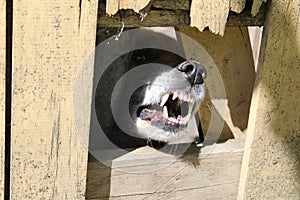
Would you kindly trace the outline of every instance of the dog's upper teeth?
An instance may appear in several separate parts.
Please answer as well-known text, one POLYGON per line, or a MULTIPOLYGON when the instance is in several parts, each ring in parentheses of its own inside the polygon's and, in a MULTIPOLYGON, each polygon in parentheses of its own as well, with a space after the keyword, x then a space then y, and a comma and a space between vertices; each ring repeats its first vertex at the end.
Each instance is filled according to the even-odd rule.
POLYGON ((168 118, 168 113, 167 106, 164 106, 163 109, 163 116, 164 118, 168 118))
POLYGON ((172 100, 175 100, 177 97, 178 96, 176 92, 174 92, 173 95, 172 100))
POLYGON ((178 91, 177 95, 180 100, 183 100, 183 92, 182 91, 178 91))
POLYGON ((183 92, 181 92, 181 100, 186 101, 187 101, 187 94, 186 94, 183 92))
POLYGON ((164 106, 164 105, 167 101, 169 97, 170 94, 166 94, 162 97, 160 105, 161 107, 164 106))

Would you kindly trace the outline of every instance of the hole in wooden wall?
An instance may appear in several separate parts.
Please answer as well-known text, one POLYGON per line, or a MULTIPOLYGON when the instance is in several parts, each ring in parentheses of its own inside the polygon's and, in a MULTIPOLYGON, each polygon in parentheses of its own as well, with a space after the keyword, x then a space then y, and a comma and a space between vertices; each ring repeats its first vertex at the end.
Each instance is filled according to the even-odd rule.
MULTIPOLYGON (((169 173, 170 177, 176 177, 175 172, 186 177, 183 182, 189 177, 193 179, 192 169, 202 168, 197 174, 203 173, 204 178, 203 185, 207 182, 219 182, 214 178, 223 176, 225 183, 228 177, 223 173, 234 168, 235 173, 232 173, 232 184, 228 185, 224 193, 219 195, 235 196, 236 192, 243 149, 243 140, 232 140, 237 135, 243 138, 246 133, 250 105, 256 70, 256 62, 258 54, 261 35, 261 28, 236 27, 227 27, 223 37, 211 33, 207 31, 201 32, 194 28, 188 27, 176 28, 176 31, 183 33, 197 42, 209 53, 218 68, 223 80, 226 92, 226 111, 230 115, 220 117, 226 118, 221 134, 210 143, 203 153, 208 152, 200 161, 201 150, 192 145, 185 148, 186 152, 177 158, 176 164, 169 164, 162 167, 162 173, 169 173), (187 165, 192 168, 182 174, 177 169, 187 165), (215 165, 222 166, 214 170, 210 163, 215 161, 215 165), (208 177, 206 173, 214 173, 216 176, 208 177), (212 159, 209 153, 219 156, 212 159), (220 146, 213 146, 216 141, 220 146), (232 160, 223 159, 227 158, 232 156, 232 160), (220 152, 225 154, 221 156, 220 152)), ((157 158, 141 157, 136 157, 136 153, 154 151, 144 146, 154 146, 158 150, 164 148, 165 144, 158 142, 149 143, 147 140, 134 138, 120 130, 114 120, 110 110, 112 90, 122 75, 137 66, 150 63, 163 63, 173 67, 182 62, 182 58, 169 52, 150 48, 148 49, 138 49, 126 53, 111 62, 104 73, 104 79, 98 82, 95 95, 95 109, 98 114, 98 120, 111 142, 119 148, 125 149, 128 155, 123 153, 115 155, 116 162, 112 161, 108 163, 102 162, 93 153, 89 155, 89 160, 87 176, 87 188, 86 195, 87 199, 107 199, 111 196, 122 199, 122 196, 138 196, 144 199, 150 192, 153 196, 165 193, 169 188, 157 190, 156 184, 151 186, 146 179, 156 182, 155 176, 160 176, 159 171, 151 169, 148 174, 138 171, 146 166, 154 166, 151 159, 155 159, 162 163, 167 162, 167 158, 158 153, 157 158), (128 162, 123 161, 121 157, 128 158, 128 162), (143 177, 143 182, 138 178, 138 174, 143 177), (140 185, 135 188, 135 183, 140 185), (127 192, 124 188, 128 188, 127 192)), ((107 27, 97 28, 97 46, 111 37, 121 40, 124 33, 133 28, 124 28, 123 33, 119 35, 121 28, 121 23, 119 28, 107 27)), ((202 114, 201 118, 203 133, 207 132, 210 121, 211 109, 217 105, 212 104, 208 90, 208 96, 201 105, 202 114)), ((178 185, 179 191, 187 186, 185 182, 178 185)), ((128 44, 133 45, 136 41, 135 37, 128 44)), ((92 148, 97 148, 95 143, 90 138, 90 143, 94 143, 92 148)), ((170 44, 165 41, 161 41, 162 46, 170 44)), ((177 47, 185 50, 184 43, 177 47)), ((170 152, 176 152, 175 148, 171 148, 170 152)), ((97 152, 106 150, 100 147, 97 152)), ((126 82, 122 85, 126 88, 126 82)), ((161 174, 162 177, 169 176, 161 174)), ((206 191, 199 189, 202 193, 206 191)))

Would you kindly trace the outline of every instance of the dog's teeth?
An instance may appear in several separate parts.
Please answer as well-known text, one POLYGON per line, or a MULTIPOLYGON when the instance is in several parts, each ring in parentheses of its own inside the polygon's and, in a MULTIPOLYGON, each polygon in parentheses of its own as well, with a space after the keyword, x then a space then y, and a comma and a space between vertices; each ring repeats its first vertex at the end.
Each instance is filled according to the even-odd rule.
POLYGON ((184 93, 182 97, 182 98, 184 101, 188 101, 188 98, 186 94, 184 93))
POLYGON ((165 103, 166 103, 168 99, 170 94, 165 94, 162 98, 160 105, 162 107, 163 107, 165 103))
POLYGON ((180 100, 183 100, 184 96, 183 98, 183 93, 184 92, 180 91, 178 92, 178 96, 180 100))
POLYGON ((164 106, 163 109, 163 116, 164 118, 168 118, 168 111, 166 106, 164 106))
POLYGON ((178 123, 178 120, 172 117, 169 117, 168 120, 173 123, 178 123))

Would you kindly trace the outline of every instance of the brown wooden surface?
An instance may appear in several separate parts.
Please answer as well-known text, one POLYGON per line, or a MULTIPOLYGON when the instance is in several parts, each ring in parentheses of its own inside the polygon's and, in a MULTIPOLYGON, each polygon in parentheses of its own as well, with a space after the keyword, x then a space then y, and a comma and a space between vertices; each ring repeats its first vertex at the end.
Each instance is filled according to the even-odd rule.
MULTIPOLYGON (((74 122, 73 101, 74 84, 84 59, 94 47, 96 27, 97 1, 93 0, 75 1, 55 1, 43 2, 27 0, 23 1, 14 1, 13 26, 14 31, 13 42, 12 122, 11 181, 11 199, 85 199, 85 191, 87 156, 87 149, 83 142, 87 139, 79 137, 83 135, 88 138, 88 130, 84 133, 78 133, 74 122)), ((85 113, 90 107, 91 86, 87 85, 80 90, 88 92, 81 94, 86 96, 82 96, 87 102, 82 108, 82 116, 89 122, 89 113, 85 113)), ((87 66, 88 71, 93 69, 93 65, 87 66)), ((87 76, 85 80, 91 82, 92 78, 87 76)), ((82 73, 83 76, 90 73, 82 73)))
POLYGON ((245 150, 240 182, 238 199, 287 199, 298 200, 300 193, 300 109, 299 105, 300 99, 299 87, 300 85, 300 31, 299 27, 300 23, 300 4, 296 1, 283 0, 285 1, 272 1, 270 7, 265 24, 257 73, 257 78, 252 99, 245 150))
POLYGON ((163 153, 149 147, 144 147, 140 148, 114 160, 111 168, 99 162, 89 163, 88 168, 87 195, 87 199, 170 199, 226 199, 230 200, 236 198, 238 182, 244 143, 237 140, 231 140, 223 144, 204 147, 199 154, 199 148, 191 147, 185 155, 177 159, 171 155, 163 153))
POLYGON ((0 3, 0 25, 1 29, 0 30, 0 200, 4 200, 4 179, 5 157, 5 82, 6 78, 5 80, 6 49, 6 0, 1 0, 0 3))

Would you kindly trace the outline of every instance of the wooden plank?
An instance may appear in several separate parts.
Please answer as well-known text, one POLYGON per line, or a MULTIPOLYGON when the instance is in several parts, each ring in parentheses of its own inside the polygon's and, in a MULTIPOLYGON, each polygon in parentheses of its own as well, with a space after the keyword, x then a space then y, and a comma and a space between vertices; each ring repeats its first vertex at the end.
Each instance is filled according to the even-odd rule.
MULTIPOLYGON (((88 132, 78 133, 74 122, 73 101, 74 84, 87 52, 92 51, 94 47, 96 26, 97 0, 36 2, 26 0, 24 1, 14 1, 13 26, 14 31, 13 40, 13 49, 12 120, 11 194, 11 199, 84 199, 85 191, 87 156, 87 149, 83 141, 88 139, 79 137, 83 135, 88 138, 88 132)), ((89 113, 84 113, 90 106, 91 89, 88 84, 86 88, 78 88, 87 92, 81 95, 86 101, 81 114, 87 118, 86 120, 89 124, 89 113)), ((85 77, 90 73, 82 73, 86 81, 92 82, 92 77, 85 77)), ((93 70, 93 65, 87 66, 89 72, 93 70)))
POLYGON ((5 86, 6 88, 5 81, 6 57, 6 0, 1 0, 0 3, 0 27, 2 27, 0 30, 0 200, 4 200, 4 182, 5 162, 5 86))
MULTIPOLYGON (((141 17, 139 13, 135 13, 131 10, 124 10, 120 11, 120 15, 119 14, 114 15, 110 17, 106 14, 105 8, 105 4, 100 4, 98 27, 121 27, 121 21, 120 16, 121 14, 125 27, 167 27, 174 26, 172 27, 190 26, 191 22, 190 17, 190 9, 184 6, 175 8, 173 2, 171 5, 169 1, 162 1, 161 4, 156 5, 156 1, 154 1, 153 6, 155 9, 150 10, 142 22, 141 17), (157 6, 158 8, 154 7, 157 6)), ((239 14, 234 13, 230 11, 227 21, 226 26, 230 27, 235 26, 262 26, 264 21, 265 11, 265 7, 262 7, 259 11, 255 17, 252 17, 250 11, 245 10, 239 14)), ((236 10, 239 11, 239 9, 236 10)))
POLYGON ((223 144, 216 144, 212 146, 205 146, 199 154, 200 148, 191 147, 184 155, 177 159, 173 156, 156 150, 149 147, 140 148, 114 160, 113 160, 111 169, 99 162, 89 163, 88 172, 88 184, 87 199, 169 199, 200 199, 231 199, 235 199, 237 192, 238 182, 244 143, 237 140, 231 140, 223 144))
POLYGON ((258 67, 256 84, 252 99, 245 150, 239 187, 238 199, 299 199, 300 189, 300 161, 299 157, 300 153, 300 112, 298 102, 300 102, 299 88, 300 84, 300 56, 300 31, 299 27, 300 23, 300 5, 295 1, 284 0, 282 1, 271 1, 269 10, 264 28, 260 57, 258 67))

